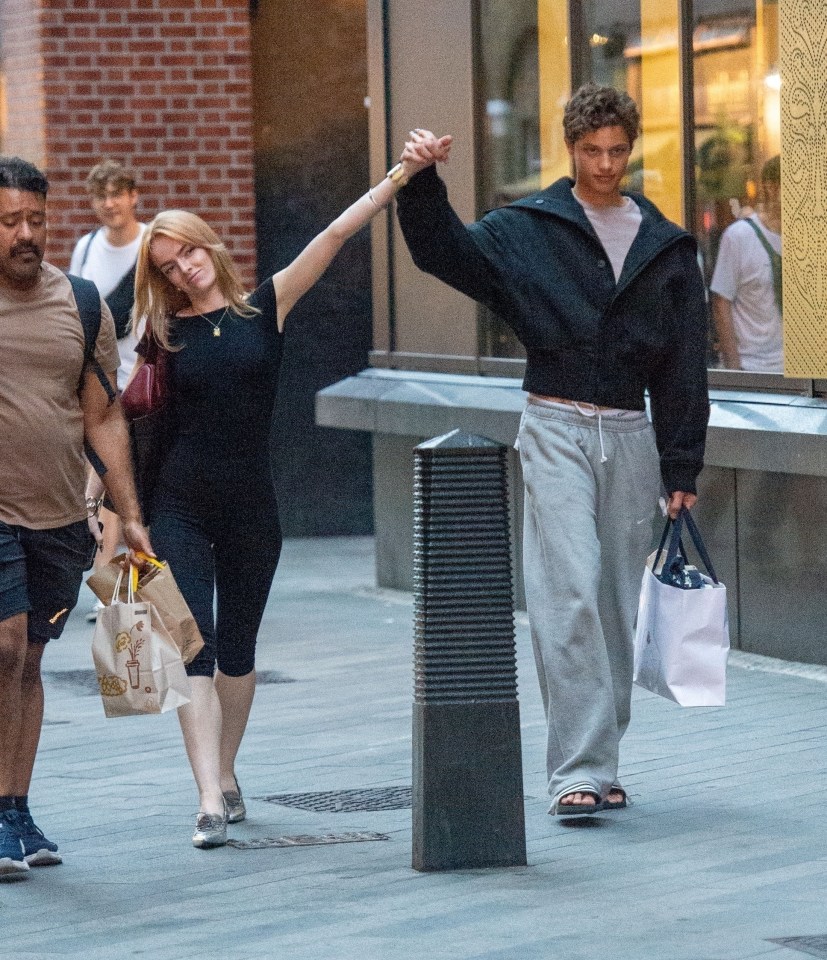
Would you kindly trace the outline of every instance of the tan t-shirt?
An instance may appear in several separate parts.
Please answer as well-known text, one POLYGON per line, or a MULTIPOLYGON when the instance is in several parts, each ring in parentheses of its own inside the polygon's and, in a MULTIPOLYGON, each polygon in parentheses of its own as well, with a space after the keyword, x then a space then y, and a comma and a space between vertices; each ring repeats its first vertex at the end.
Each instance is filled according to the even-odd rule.
MULTIPOLYGON (((65 525, 86 518, 84 436, 83 417, 77 392, 83 364, 84 333, 70 283, 61 271, 44 261, 38 282, 32 290, 16 291, 0 286, 0 521, 33 529, 46 529, 65 525)), ((109 308, 102 302, 102 316, 95 356, 104 371, 114 373, 120 363, 114 325, 109 308)))

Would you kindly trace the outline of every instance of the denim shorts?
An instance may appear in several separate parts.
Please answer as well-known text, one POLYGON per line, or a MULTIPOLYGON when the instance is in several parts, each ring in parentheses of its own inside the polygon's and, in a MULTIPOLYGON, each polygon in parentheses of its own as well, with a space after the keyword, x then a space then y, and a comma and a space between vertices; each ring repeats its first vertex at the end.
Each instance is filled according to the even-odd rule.
POLYGON ((94 541, 86 521, 82 520, 63 527, 41 530, 36 530, 0 523, 0 622, 21 613, 28 613, 28 642, 44 643, 60 636, 70 613, 77 601, 83 572, 91 568, 94 552, 94 541))

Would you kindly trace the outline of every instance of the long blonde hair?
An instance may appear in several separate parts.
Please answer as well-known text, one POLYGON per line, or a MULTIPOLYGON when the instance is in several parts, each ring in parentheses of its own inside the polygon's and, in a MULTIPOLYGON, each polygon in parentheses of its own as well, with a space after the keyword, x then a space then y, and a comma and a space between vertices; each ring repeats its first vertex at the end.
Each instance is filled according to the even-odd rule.
POLYGON ((169 350, 171 321, 176 313, 190 306, 189 298, 173 284, 152 261, 150 254, 153 240, 161 236, 208 251, 216 274, 216 282, 230 309, 244 316, 255 315, 258 311, 247 303, 245 290, 237 269, 224 245, 209 225, 195 214, 182 210, 169 210, 158 213, 144 231, 136 263, 135 298, 132 316, 133 331, 137 334, 141 320, 145 319, 154 337, 163 348, 169 350))

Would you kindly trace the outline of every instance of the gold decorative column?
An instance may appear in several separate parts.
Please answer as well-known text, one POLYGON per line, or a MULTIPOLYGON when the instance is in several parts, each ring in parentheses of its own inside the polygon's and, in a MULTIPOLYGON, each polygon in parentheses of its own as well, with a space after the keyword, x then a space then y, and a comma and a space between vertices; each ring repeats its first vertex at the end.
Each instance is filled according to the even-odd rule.
POLYGON ((679 3, 675 0, 641 0, 641 104, 643 168, 643 193, 655 202, 669 219, 682 224, 684 219, 681 107, 681 75, 678 43, 679 29, 679 3))
POLYGON ((823 86, 827 71, 827 2, 810 2, 806 0, 780 0, 781 24, 782 200, 784 327, 785 374, 789 376, 827 378, 827 106, 823 86))
POLYGON ((564 143, 562 123, 564 108, 570 94, 570 60, 568 30, 568 0, 538 0, 538 18, 539 108, 541 155, 541 182, 543 187, 570 173, 571 167, 569 155, 564 143))

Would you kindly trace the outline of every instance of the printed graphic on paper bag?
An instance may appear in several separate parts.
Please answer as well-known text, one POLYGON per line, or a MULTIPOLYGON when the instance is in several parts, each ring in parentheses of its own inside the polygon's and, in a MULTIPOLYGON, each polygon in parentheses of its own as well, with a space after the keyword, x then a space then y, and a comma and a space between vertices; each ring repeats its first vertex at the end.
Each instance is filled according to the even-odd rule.
POLYGON ((121 678, 117 676, 109 674, 97 678, 100 689, 101 695, 105 697, 115 697, 123 695, 127 689, 127 683, 121 678))
POLYGON ((130 628, 129 632, 123 631, 117 634, 115 641, 115 650, 119 653, 127 651, 130 657, 126 662, 130 687, 137 690, 140 686, 140 662, 138 658, 138 654, 146 639, 141 633, 144 628, 144 621, 139 621, 130 628))
POLYGON ((661 656, 656 642, 649 631, 647 631, 644 648, 640 657, 637 674, 638 682, 648 689, 653 690, 661 677, 662 664, 661 656))

